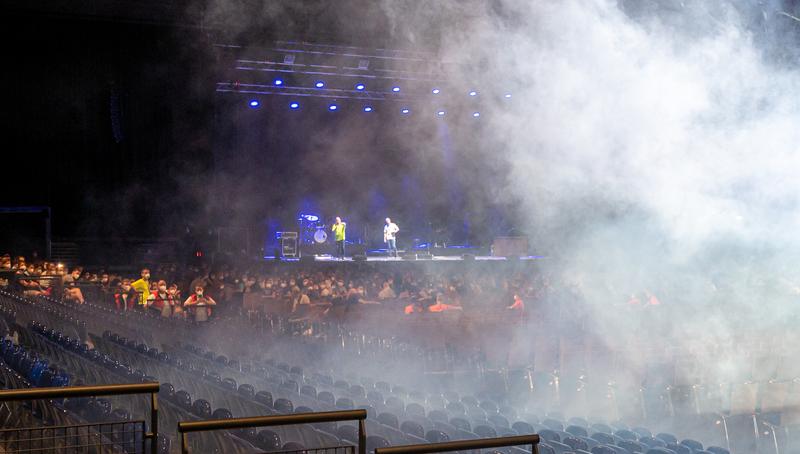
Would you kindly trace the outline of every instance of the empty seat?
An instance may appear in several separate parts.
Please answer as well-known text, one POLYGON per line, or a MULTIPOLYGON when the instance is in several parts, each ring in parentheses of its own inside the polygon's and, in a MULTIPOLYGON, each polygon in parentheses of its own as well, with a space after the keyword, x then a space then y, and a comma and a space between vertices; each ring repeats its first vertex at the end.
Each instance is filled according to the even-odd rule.
POLYGON ((394 428, 399 428, 399 420, 397 416, 391 413, 383 412, 378 415, 378 422, 387 426, 394 428))
POLYGON ((356 443, 358 442, 358 430, 355 426, 349 425, 340 425, 337 429, 336 434, 340 439, 356 443))
POLYGON ((552 418, 548 418, 542 421, 542 425, 543 425, 553 430, 560 431, 564 431, 564 426, 562 422, 558 420, 552 418))
POLYGON ((576 425, 570 425, 565 428, 565 432, 566 432, 577 437, 588 437, 588 432, 585 427, 580 426, 576 425))
POLYGON ((479 425, 474 427, 473 432, 480 437, 485 438, 492 438, 497 437, 497 433, 495 429, 491 427, 484 425, 479 425))
POLYGON ((273 406, 276 411, 280 413, 286 413, 284 414, 292 413, 294 408, 293 403, 289 400, 284 398, 280 398, 275 400, 273 406))
POLYGON ((573 437, 565 437, 561 440, 563 444, 570 446, 571 449, 576 450, 580 449, 581 450, 588 451, 589 447, 587 443, 583 440, 579 438, 573 437))
POLYGON ((421 438, 425 438, 425 430, 423 426, 417 422, 413 421, 403 421, 400 426, 400 430, 407 434, 409 434, 421 438))
POLYGON ((203 399, 197 399, 192 405, 192 410, 194 414, 204 419, 210 418, 212 412, 212 408, 210 404, 207 400, 203 399))
POLYGON ((273 407, 273 397, 271 393, 267 391, 262 390, 255 394, 254 399, 257 402, 269 407, 273 407))
POLYGON ((433 421, 437 421, 444 422, 448 421, 448 415, 444 411, 438 410, 433 410, 428 413, 428 418, 432 420, 433 421))
POLYGON ((685 439, 680 442, 680 444, 688 447, 694 451, 702 451, 703 449, 703 444, 700 442, 696 440, 690 439, 685 439))
POLYGON ((308 385, 304 385, 300 388, 299 393, 300 395, 309 397, 313 398, 317 398, 317 392, 315 387, 308 385))
POLYGON ((560 442, 561 440, 559 433, 551 429, 543 429, 538 432, 538 433, 542 439, 550 441, 555 441, 560 442))
POLYGON ((612 435, 606 433, 600 432, 596 432, 589 437, 597 441, 602 444, 608 444, 610 445, 615 444, 616 440, 612 435))
POLYGON ((336 401, 335 396, 330 392, 326 391, 322 391, 317 394, 317 400, 326 406, 330 407, 334 407, 336 401))
POLYGON ((389 441, 382 437, 373 435, 366 437, 366 448, 367 452, 373 452, 377 448, 384 448, 390 446, 389 441))
POLYGON ((247 399, 253 399, 255 395, 255 389, 253 385, 247 384, 243 384, 239 386, 238 390, 238 394, 243 397, 247 399))
POLYGON ((229 419, 233 417, 231 411, 225 408, 218 408, 213 411, 212 416, 211 414, 212 419, 229 419))
POLYGON ((342 410, 349 410, 355 408, 355 404, 352 399, 344 397, 337 399, 335 403, 336 408, 342 410))
POLYGON ((518 434, 522 435, 527 434, 531 434, 536 433, 532 425, 526 422, 522 421, 517 421, 512 424, 511 428, 515 430, 518 434))
POLYGON ((673 435, 668 433, 658 433, 655 437, 655 438, 660 439, 668 444, 672 443, 677 444, 678 441, 676 436, 673 435))
POLYGON ((430 430, 425 434, 425 438, 428 442, 433 443, 445 442, 450 440, 450 438, 447 434, 440 430, 430 430))
POLYGON ((637 441, 627 440, 621 440, 617 445, 622 448, 626 449, 632 453, 644 453, 648 449, 647 446, 637 441))
POLYGON ((407 415, 412 416, 416 416, 425 417, 425 410, 423 406, 418 403, 413 402, 408 404, 407 405, 405 411, 407 415))
POLYGON ((462 430, 470 432, 472 431, 471 424, 466 419, 458 417, 450 418, 450 424, 456 428, 462 430))
POLYGON ((630 430, 624 429, 622 430, 618 430, 613 434, 617 437, 624 440, 632 440, 634 441, 639 439, 638 435, 634 432, 630 430))

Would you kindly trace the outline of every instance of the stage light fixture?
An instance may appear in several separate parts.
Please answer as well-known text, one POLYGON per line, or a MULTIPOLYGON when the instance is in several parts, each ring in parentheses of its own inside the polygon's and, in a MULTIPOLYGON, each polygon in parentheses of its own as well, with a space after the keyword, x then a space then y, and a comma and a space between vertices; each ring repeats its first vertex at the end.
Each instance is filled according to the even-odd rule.
POLYGON ((289 105, 290 109, 297 110, 300 106, 298 102, 291 102, 289 105))
POLYGON ((365 85, 363 83, 359 83, 355 85, 355 89, 361 91, 363 91, 365 89, 365 85))
POLYGON ((477 91, 473 91, 475 90, 469 92, 469 96, 477 96, 477 91))
POLYGON ((249 101, 249 107, 254 109, 259 107, 260 106, 260 102, 257 100, 254 99, 249 101))
POLYGON ((436 113, 438 117, 439 116, 444 116, 446 112, 443 110, 441 110, 436 113))
POLYGON ((410 113, 410 109, 408 108, 402 108, 401 110, 401 114, 406 115, 410 113))
POLYGON ((372 112, 373 110, 374 109, 370 106, 365 106, 363 109, 364 112, 372 112))
POLYGON ((326 84, 322 81, 316 81, 315 86, 317 88, 323 88, 325 85, 326 84))
POLYGON ((504 96, 504 98, 509 99, 513 96, 510 93, 506 93, 504 96))
POLYGON ((335 104, 331 104, 328 106, 328 110, 332 111, 336 111, 338 108, 337 104, 333 103, 335 104))
POLYGON ((396 86, 392 88, 392 92, 396 92, 394 93, 400 92, 400 87, 398 86, 396 86))
POLYGON ((275 86, 282 86, 284 82, 283 81, 282 79, 278 78, 276 78, 273 82, 275 86))
POLYGON ((475 112, 471 115, 475 118, 476 118, 480 117, 480 113, 479 112, 475 112))
POLYGON ((436 88, 435 87, 432 91, 432 94, 438 94, 440 93, 440 89, 436 88))

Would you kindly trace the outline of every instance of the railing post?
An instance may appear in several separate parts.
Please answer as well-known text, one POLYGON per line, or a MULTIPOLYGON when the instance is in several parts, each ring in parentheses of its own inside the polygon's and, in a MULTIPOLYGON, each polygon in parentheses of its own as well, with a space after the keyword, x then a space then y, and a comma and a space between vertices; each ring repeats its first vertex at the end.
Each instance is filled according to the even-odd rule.
POLYGON ((151 393, 151 454, 158 454, 158 406, 157 393, 151 393))
POLYGON ((359 432, 358 437, 359 437, 358 444, 359 444, 358 448, 359 454, 366 454, 366 439, 365 422, 364 418, 358 421, 359 428, 359 432))

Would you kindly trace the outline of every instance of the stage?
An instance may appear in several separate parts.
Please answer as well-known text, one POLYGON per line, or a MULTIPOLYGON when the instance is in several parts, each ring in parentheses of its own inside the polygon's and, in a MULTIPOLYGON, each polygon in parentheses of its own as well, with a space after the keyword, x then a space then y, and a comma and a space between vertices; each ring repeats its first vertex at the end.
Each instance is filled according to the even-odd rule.
MULTIPOLYGON (((547 256, 535 255, 516 257, 480 256, 449 256, 425 255, 413 254, 410 256, 401 252, 401 257, 391 257, 384 255, 368 255, 363 259, 355 259, 351 256, 345 258, 341 260, 329 254, 315 255, 307 255, 302 257, 279 257, 277 261, 290 262, 310 261, 331 263, 342 262, 354 262, 358 263, 369 262, 462 262, 466 261, 497 262, 504 262, 517 260, 522 261, 529 261, 543 259, 547 256)), ((275 261, 275 256, 265 256, 264 260, 275 261)))

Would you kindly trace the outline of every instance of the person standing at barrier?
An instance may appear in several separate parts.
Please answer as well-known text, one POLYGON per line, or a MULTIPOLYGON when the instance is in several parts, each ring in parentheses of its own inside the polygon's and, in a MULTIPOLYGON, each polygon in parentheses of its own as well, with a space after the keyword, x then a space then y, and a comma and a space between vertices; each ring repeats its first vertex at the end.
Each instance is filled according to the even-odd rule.
POLYGON ((331 230, 333 233, 337 248, 336 255, 340 260, 343 260, 345 256, 346 225, 346 223, 342 221, 340 217, 336 217, 335 222, 332 226, 331 230))
POLYGON ((396 235, 398 231, 399 233, 399 228, 395 222, 394 224, 388 216, 385 220, 384 233, 384 241, 387 245, 387 254, 394 257, 398 257, 398 253, 396 243, 396 235))
POLYGON ((202 323, 207 322, 211 314, 211 306, 216 306, 216 301, 208 295, 204 295, 204 288, 201 286, 196 286, 195 292, 187 298, 183 305, 186 308, 193 309, 194 315, 194 319, 196 323, 202 323))
POLYGON ((140 308, 145 308, 150 294, 150 270, 147 268, 143 268, 140 274, 141 278, 131 283, 131 287, 137 292, 138 296, 138 300, 137 302, 140 308))

